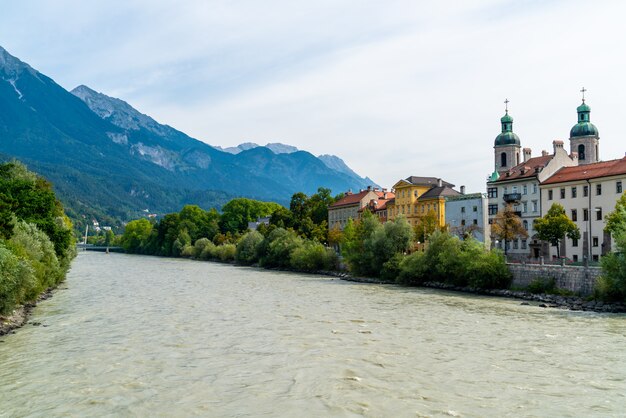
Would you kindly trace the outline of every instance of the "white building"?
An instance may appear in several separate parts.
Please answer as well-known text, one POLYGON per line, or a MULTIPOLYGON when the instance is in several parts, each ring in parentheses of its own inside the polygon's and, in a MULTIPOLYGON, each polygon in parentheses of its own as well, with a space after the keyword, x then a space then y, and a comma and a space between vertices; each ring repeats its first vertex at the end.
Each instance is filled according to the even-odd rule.
MULTIPOLYGON (((540 187, 541 191, 543 212, 547 213, 552 204, 557 203, 563 206, 567 214, 578 226, 581 236, 580 240, 565 239, 561 242, 560 255, 575 261, 583 261, 585 256, 592 261, 598 261, 601 256, 611 251, 613 245, 612 238, 609 233, 604 232, 605 222, 605 216, 614 210, 616 202, 623 194, 626 183, 626 157, 621 159, 563 168, 542 183, 540 187)), ((557 256, 556 247, 550 247, 550 256, 557 256)))
MULTIPOLYGON (((487 248, 490 248, 489 229, 487 211, 487 196, 480 193, 475 193, 446 197, 445 208, 445 222, 451 233, 462 238, 470 234, 479 241, 485 243, 487 248)), ((463 194, 465 188, 461 187, 463 194)))

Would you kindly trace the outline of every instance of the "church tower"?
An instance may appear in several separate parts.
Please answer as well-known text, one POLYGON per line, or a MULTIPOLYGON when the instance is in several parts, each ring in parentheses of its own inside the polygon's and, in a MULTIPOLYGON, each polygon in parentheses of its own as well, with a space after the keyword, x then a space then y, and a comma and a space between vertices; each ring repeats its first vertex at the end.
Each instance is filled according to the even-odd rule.
POLYGON ((520 156, 521 146, 519 137, 514 133, 512 127, 513 123, 513 119, 508 113, 508 98, 505 102, 505 114, 501 119, 501 133, 496 137, 494 145, 494 163, 496 172, 501 173, 506 171, 520 163, 520 156))
POLYGON ((599 138, 598 129, 590 121, 590 108, 585 102, 585 94, 586 90, 584 87, 581 91, 583 95, 582 100, 582 104, 577 108, 578 118, 578 123, 571 128, 570 135, 570 153, 578 153, 578 165, 584 165, 594 163, 599 161, 599 138))

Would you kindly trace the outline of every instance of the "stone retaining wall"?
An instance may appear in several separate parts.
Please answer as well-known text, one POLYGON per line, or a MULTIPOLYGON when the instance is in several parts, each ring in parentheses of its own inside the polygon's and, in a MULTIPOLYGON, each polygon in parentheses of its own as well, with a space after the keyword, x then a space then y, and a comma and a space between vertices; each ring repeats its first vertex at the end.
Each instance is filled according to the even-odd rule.
POLYGON ((597 267, 568 266, 550 265, 513 264, 508 264, 509 269, 513 275, 513 286, 526 287, 534 280, 540 278, 554 278, 556 281, 556 287, 585 295, 590 295, 593 291, 594 285, 596 280, 601 274, 601 268, 597 267))

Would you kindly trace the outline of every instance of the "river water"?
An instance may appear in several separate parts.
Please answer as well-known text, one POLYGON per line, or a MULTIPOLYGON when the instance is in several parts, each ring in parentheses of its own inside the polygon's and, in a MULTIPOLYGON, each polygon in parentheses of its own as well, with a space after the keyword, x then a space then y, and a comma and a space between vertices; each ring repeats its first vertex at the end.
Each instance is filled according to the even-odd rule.
POLYGON ((520 305, 520 301, 383 285, 356 284, 322 276, 291 274, 198 261, 97 253, 81 253, 75 261, 66 281, 52 299, 39 303, 29 324, 13 335, 0 337, 0 416, 131 416, 288 417, 557 416, 623 416, 626 412, 626 315, 573 312, 520 305))

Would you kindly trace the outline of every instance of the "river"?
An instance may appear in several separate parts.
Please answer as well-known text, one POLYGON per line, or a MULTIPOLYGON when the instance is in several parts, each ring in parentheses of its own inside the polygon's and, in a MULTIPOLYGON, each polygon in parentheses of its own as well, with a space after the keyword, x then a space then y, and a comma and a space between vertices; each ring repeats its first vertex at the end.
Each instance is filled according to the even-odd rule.
POLYGON ((293 274, 198 261, 99 253, 80 253, 60 290, 52 298, 37 305, 29 324, 15 333, 0 338, 0 416, 126 416, 293 417, 552 416, 621 416, 626 410, 626 316, 559 310, 520 305, 520 301, 385 285, 358 284, 322 276, 293 274))

